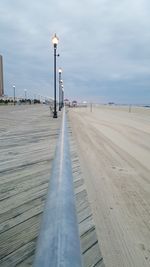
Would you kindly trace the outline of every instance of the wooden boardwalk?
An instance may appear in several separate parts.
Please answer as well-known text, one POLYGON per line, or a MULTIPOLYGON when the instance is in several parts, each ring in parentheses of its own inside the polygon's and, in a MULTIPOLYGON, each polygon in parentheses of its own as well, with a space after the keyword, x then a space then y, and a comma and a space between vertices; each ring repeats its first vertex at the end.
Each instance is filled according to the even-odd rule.
POLYGON ((0 138, 0 201, 0 259, 0 266, 30 266, 34 253, 36 240, 39 230, 40 220, 45 200, 52 162, 54 155, 55 148, 60 122, 60 118, 55 120, 51 117, 47 106, 15 106, 10 107, 0 107, 0 123, 1 127, 0 138))
MULTIPOLYGON (((27 267, 32 265, 37 237, 39 232, 40 222, 46 196, 50 173, 61 121, 60 116, 56 121, 51 117, 47 106, 22 106, 0 107, 0 197, 0 266, 4 267, 13 266, 27 267)), ((80 166, 74 142, 70 134, 71 146, 71 151, 72 157, 76 199, 82 250, 84 263, 84 266, 103 266, 103 261, 100 253, 91 212, 89 206, 83 180, 80 171, 80 166)))

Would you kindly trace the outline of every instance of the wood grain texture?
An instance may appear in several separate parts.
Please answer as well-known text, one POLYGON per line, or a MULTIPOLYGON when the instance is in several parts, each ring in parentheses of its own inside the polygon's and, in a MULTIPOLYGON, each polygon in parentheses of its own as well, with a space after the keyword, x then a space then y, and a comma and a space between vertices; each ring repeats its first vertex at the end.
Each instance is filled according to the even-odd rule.
MULTIPOLYGON (((0 107, 0 188, 0 266, 5 267, 12 266, 26 267, 32 266, 34 255, 37 237, 39 233, 40 223, 46 197, 51 168, 55 152, 56 142, 58 137, 61 120, 61 116, 57 119, 50 118, 48 107, 39 105, 40 106, 30 106, 0 107)), ((103 259, 100 252, 95 228, 84 182, 81 170, 76 146, 70 131, 69 132, 72 163, 74 182, 75 197, 81 244, 81 248, 84 267, 104 266, 103 259)))
POLYGON ((40 223, 45 201, 52 163, 54 157, 56 142, 58 137, 61 120, 61 116, 56 121, 51 117, 48 106, 37 105, 31 106, 26 105, 22 106, 0 107, 0 193, 0 266, 31 266, 35 249, 36 240, 39 232, 40 223))

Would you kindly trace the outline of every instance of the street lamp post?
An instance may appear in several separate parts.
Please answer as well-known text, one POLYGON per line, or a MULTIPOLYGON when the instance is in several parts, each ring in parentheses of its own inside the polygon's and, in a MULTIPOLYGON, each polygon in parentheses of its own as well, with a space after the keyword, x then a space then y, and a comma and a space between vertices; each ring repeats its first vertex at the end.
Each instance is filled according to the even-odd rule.
POLYGON ((14 106, 15 104, 15 85, 13 85, 13 89, 14 99, 14 106))
POLYGON ((61 109, 63 106, 63 80, 61 78, 61 109))
POLYGON ((62 92, 61 81, 62 81, 61 78, 62 70, 63 69, 59 68, 59 111, 61 111, 62 105, 62 92))
POLYGON ((63 84, 61 85, 62 89, 62 107, 64 107, 64 91, 63 84))
POLYGON ((56 37, 56 33, 52 39, 52 42, 54 46, 54 109, 53 118, 57 118, 57 114, 56 101, 56 59, 57 53, 56 55, 57 45, 59 40, 57 36, 56 37))

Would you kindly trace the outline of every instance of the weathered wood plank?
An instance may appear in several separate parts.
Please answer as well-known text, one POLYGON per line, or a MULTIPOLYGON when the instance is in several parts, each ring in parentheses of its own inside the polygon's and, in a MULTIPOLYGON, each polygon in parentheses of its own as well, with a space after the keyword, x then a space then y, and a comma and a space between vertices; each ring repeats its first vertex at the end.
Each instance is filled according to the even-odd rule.
MULTIPOLYGON (((58 135, 58 130, 60 123, 60 119, 54 120, 48 116, 46 110, 43 111, 43 107, 31 108, 21 107, 17 111, 15 120, 12 121, 15 111, 9 112, 0 119, 0 125, 3 126, 0 133, 0 148, 2 152, 0 156, 0 182, 1 186, 0 189, 0 237, 1 241, 0 252, 0 266, 4 267, 13 266, 25 267, 32 266, 36 241, 38 235, 40 224, 40 220, 44 206, 51 167, 58 135)), ((99 249, 95 228, 84 182, 82 174, 75 144, 70 135, 71 145, 71 151, 74 181, 75 195, 80 234, 84 265, 85 267, 94 266, 103 266, 103 261, 99 249)))
POLYGON ((4 227, 6 223, 6 227, 7 225, 7 221, 19 220, 19 216, 23 216, 21 215, 25 212, 27 212, 37 207, 38 206, 42 205, 43 201, 45 201, 46 196, 45 192, 41 197, 35 199, 27 202, 22 205, 19 206, 14 208, 14 209, 9 210, 9 211, 2 214, 2 216, 0 216, 0 223, 1 225, 4 221, 3 227, 4 227))
POLYGON ((32 260, 34 253, 36 241, 39 231, 41 214, 43 210, 45 201, 50 174, 51 167, 54 156, 55 149, 58 136, 61 119, 60 117, 56 120, 49 116, 49 107, 38 105, 40 106, 0 107, 1 116, 0 117, 0 148, 1 152, 0 157, 0 238, 1 242, 0 247, 0 266, 6 267, 11 266, 31 266, 32 260))
POLYGON ((8 255, 22 246, 26 244, 36 238, 38 234, 40 225, 40 221, 41 215, 37 215, 33 217, 14 227, 3 233, 1 233, 0 238, 1 242, 0 243, 0 258, 2 258, 8 255))
POLYGON ((83 262, 84 266, 89 267, 95 267, 99 266, 104 267, 103 259, 101 255, 100 254, 99 246, 97 242, 96 244, 91 247, 84 253, 83 254, 83 262))
POLYGON ((26 220, 30 219, 30 218, 35 216, 43 212, 44 204, 45 200, 44 202, 44 199, 40 206, 38 206, 34 207, 27 211, 15 217, 3 222, 3 223, 0 224, 0 233, 2 233, 17 225, 22 223, 26 220))
POLYGON ((1 201, 14 196, 15 195, 19 194, 23 192, 31 189, 35 187, 35 183, 36 185, 36 187, 41 186, 41 185, 49 182, 49 178, 46 171, 46 175, 44 172, 41 172, 36 175, 29 176, 31 175, 26 176, 26 179, 22 179, 18 181, 18 179, 13 180, 13 184, 11 183, 4 183, 0 188, 0 199, 1 201))
POLYGON ((29 242, 23 246, 11 253, 9 255, 4 258, 0 260, 0 265, 1 267, 5 267, 12 266, 10 267, 20 266, 21 263, 21 266, 32 266, 28 264, 30 263, 31 265, 33 257, 33 256, 35 249, 35 245, 36 241, 35 240, 31 240, 33 241, 29 242))
POLYGON ((29 190, 22 192, 16 195, 11 197, 11 198, 6 199, 3 201, 1 201, 0 210, 0 214, 2 214, 21 205, 23 205, 25 203, 40 197, 47 193, 48 182, 43 184, 29 190))
POLYGON ((38 174, 40 175, 41 172, 45 172, 49 173, 50 168, 51 164, 50 165, 51 161, 47 162, 40 162, 36 164, 36 168, 33 168, 33 165, 29 165, 25 167, 20 168, 16 170, 17 169, 14 169, 10 171, 4 172, 6 173, 1 174, 0 183, 0 187, 3 184, 8 183, 12 184, 14 180, 18 180, 19 183, 19 180, 25 180, 29 177, 36 176, 38 174))

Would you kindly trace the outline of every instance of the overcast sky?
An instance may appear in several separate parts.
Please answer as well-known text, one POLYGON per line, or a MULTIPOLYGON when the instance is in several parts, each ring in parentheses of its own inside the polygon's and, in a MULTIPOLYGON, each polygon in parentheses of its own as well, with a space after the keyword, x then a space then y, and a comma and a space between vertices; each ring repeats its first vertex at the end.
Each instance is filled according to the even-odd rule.
POLYGON ((19 96, 24 96, 24 89, 27 89, 27 95, 33 97, 34 95, 53 96, 53 47, 51 41, 52 36, 56 32, 59 38, 59 42, 57 50, 60 56, 57 60, 57 67, 62 67, 65 93, 65 97, 74 100, 88 101, 106 103, 111 101, 117 103, 150 103, 150 0, 64 0, 60 1, 52 0, 0 0, 0 53, 3 57, 5 94, 12 95, 12 87, 14 83, 16 87, 16 94, 19 96))

